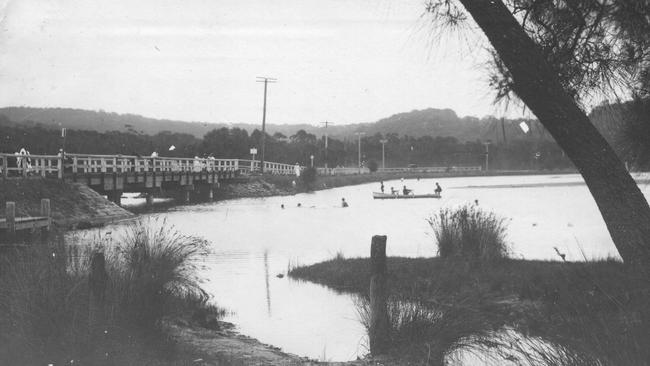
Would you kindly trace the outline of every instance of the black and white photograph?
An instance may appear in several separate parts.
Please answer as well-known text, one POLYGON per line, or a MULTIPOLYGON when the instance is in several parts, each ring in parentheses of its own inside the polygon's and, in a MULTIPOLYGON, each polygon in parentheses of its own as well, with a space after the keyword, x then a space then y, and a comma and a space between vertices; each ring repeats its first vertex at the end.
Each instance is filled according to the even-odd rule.
POLYGON ((520 366, 650 366, 650 0, 0 0, 0 366, 299 366, 520 366))

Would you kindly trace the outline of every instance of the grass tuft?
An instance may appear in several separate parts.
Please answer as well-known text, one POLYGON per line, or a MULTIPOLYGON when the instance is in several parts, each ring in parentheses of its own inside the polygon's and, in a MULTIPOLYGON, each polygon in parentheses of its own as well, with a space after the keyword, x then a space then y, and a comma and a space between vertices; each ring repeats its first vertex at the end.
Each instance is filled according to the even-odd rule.
POLYGON ((484 211, 474 205, 468 204, 455 209, 446 208, 442 209, 434 216, 430 217, 427 221, 432 228, 438 245, 438 255, 443 258, 460 258, 484 261, 499 259, 508 257, 509 250, 506 241, 506 235, 507 229, 506 220, 491 212, 484 211))

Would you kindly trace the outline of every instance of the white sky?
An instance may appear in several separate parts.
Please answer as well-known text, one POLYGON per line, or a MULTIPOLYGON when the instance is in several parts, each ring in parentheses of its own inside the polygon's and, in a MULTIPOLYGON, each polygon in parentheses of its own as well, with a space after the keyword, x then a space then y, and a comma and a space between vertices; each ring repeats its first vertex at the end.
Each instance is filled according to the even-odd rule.
POLYGON ((453 109, 461 116, 501 115, 503 109, 492 105, 492 96, 482 64, 486 54, 476 39, 468 41, 455 34, 442 40, 432 35, 424 14, 424 1, 356 0, 100 0, 0 0, 0 106, 66 107, 138 114, 150 117, 213 122, 260 122, 263 85, 254 81, 256 76, 276 77, 280 82, 269 85, 267 122, 272 123, 316 123, 327 120, 337 123, 371 122, 395 113, 431 107, 453 109))

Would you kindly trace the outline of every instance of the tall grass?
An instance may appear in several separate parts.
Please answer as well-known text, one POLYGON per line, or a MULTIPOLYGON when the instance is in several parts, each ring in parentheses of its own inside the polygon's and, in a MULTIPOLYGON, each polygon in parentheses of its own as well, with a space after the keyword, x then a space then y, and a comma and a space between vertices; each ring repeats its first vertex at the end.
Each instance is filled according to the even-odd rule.
POLYGON ((491 260, 508 257, 508 247, 506 241, 506 235, 507 229, 506 220, 493 213, 484 211, 474 205, 468 204, 455 209, 445 208, 427 220, 433 231, 438 244, 438 255, 443 258, 458 258, 482 260, 491 260))
POLYGON ((0 364, 112 364, 128 365, 151 364, 151 360, 167 358, 171 349, 161 331, 161 320, 167 315, 183 312, 189 315, 199 310, 211 310, 206 293, 201 288, 201 280, 197 275, 198 261, 207 251, 207 243, 199 238, 182 235, 163 220, 150 219, 133 222, 128 228, 124 236, 112 243, 105 241, 84 248, 65 246, 62 233, 45 245, 34 245, 6 250, 0 254, 0 364), (90 292, 90 260, 97 252, 105 255, 107 280, 104 295, 99 305, 90 292))
POLYGON ((165 220, 153 219, 142 219, 131 223, 114 251, 108 253, 112 263, 110 272, 115 279, 114 284, 118 286, 117 292, 123 296, 122 305, 126 309, 123 313, 139 324, 147 327, 158 325, 165 311, 180 300, 188 304, 205 302, 209 297, 201 287, 202 279, 197 275, 200 263, 199 259, 208 253, 208 242, 198 237, 183 235, 173 227, 169 227, 165 220))

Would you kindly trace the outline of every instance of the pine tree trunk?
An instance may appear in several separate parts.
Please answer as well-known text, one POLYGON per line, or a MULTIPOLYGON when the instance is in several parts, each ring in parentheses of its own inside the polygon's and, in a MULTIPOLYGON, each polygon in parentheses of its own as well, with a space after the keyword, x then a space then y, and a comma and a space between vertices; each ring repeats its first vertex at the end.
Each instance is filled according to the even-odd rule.
POLYGON ((538 47, 523 29, 501 0, 460 0, 486 35, 511 74, 514 82, 514 90, 551 134, 580 172, 597 204, 611 236, 624 262, 646 268, 650 268, 650 207, 637 185, 611 147, 591 123, 587 116, 578 106, 573 98, 568 95, 547 63, 538 47))

